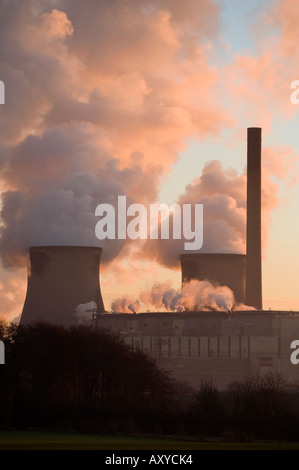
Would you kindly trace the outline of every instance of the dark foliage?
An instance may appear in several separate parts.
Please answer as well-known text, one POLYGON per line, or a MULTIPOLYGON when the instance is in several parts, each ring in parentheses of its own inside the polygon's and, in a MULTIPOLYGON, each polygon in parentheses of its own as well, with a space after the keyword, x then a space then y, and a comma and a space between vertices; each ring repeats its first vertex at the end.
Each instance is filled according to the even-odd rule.
POLYGON ((133 351, 109 332, 82 326, 67 328, 40 323, 28 326, 1 326, 0 335, 5 343, 6 355, 6 365, 0 368, 0 426, 10 425, 21 428, 29 427, 82 429, 89 430, 116 432, 128 427, 132 430, 152 431, 156 429, 163 429, 166 415, 170 413, 172 406, 173 385, 167 374, 157 368, 154 362, 140 351, 133 351))
POLYGON ((136 434, 143 433, 195 436, 199 438, 216 437, 231 441, 259 439, 298 440, 299 430, 299 386, 287 384, 279 374, 270 374, 248 378, 243 382, 232 383, 227 391, 220 391, 209 381, 202 381, 197 391, 186 384, 172 379, 141 351, 133 351, 116 336, 107 331, 82 326, 67 328, 42 323, 23 326, 0 323, 0 339, 5 342, 6 364, 0 367, 0 427, 24 429, 32 428, 66 430, 83 432, 136 434))

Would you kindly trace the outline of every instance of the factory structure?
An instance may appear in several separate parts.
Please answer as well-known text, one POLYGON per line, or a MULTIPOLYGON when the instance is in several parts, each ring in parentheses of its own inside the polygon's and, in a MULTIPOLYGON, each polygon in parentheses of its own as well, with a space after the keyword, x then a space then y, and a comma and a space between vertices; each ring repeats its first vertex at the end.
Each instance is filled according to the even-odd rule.
POLYGON ((299 365, 292 364, 290 358, 293 351, 290 347, 292 341, 299 338, 299 313, 272 311, 240 311, 229 313, 225 312, 143 313, 134 315, 130 314, 112 314, 99 316, 97 325, 109 329, 121 336, 126 344, 143 351, 156 360, 158 365, 169 372, 177 379, 188 383, 195 388, 199 387, 202 380, 212 381, 218 388, 225 388, 234 381, 242 381, 251 376, 271 372, 280 374, 287 380, 291 382, 299 378, 299 365))
POLYGON ((292 364, 290 357, 292 352, 291 345, 293 340, 299 339, 299 312, 262 311, 261 217, 261 128, 247 128, 247 209, 246 254, 208 253, 187 253, 181 255, 182 284, 191 280, 207 280, 218 285, 228 286, 233 292, 237 303, 241 303, 254 308, 246 310, 227 312, 206 311, 192 312, 153 312, 134 314, 106 314, 100 288, 99 275, 101 248, 73 246, 44 246, 32 247, 29 252, 30 258, 27 293, 21 318, 23 324, 40 320, 70 326, 83 320, 77 313, 77 306, 92 303, 94 307, 85 312, 85 319, 90 319, 95 327, 108 329, 119 335, 125 343, 144 352, 155 359, 158 365, 168 371, 176 378, 198 388, 202 380, 211 380, 218 388, 226 388, 232 381, 242 380, 249 376, 270 372, 282 374, 286 380, 292 381, 299 378, 299 366, 292 364))

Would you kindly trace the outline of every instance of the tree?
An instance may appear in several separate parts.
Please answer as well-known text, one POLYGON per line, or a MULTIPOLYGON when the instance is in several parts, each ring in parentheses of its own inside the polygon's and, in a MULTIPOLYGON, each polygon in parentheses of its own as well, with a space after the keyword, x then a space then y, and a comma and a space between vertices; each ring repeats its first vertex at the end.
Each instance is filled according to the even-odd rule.
POLYGON ((109 331, 95 329, 84 325, 69 328, 41 323, 22 326, 1 328, 1 333, 9 344, 7 361, 1 377, 4 408, 11 403, 10 424, 17 426, 57 427, 66 423, 74 429, 79 429, 82 422, 94 421, 102 424, 116 421, 119 429, 125 421, 135 422, 144 429, 163 424, 163 418, 172 408, 173 385, 167 374, 157 368, 156 363, 140 351, 134 351, 109 331))

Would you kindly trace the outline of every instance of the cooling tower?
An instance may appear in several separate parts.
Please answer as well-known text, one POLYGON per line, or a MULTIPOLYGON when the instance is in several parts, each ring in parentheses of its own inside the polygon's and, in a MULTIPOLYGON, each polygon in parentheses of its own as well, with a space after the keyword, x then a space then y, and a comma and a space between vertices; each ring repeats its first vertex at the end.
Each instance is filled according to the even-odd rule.
POLYGON ((236 302, 245 303, 246 294, 246 255, 238 254, 225 254, 198 253, 194 254, 189 254, 181 255, 182 281, 183 283, 194 279, 202 281, 204 280, 208 280, 213 283, 227 286, 233 291, 236 302))
POLYGON ((29 250, 30 258, 30 265, 28 269, 28 284, 26 297, 21 318, 21 323, 26 324, 37 321, 43 321, 68 326, 79 322, 77 305, 86 304, 92 301, 96 302, 98 312, 104 312, 104 307, 100 289, 99 278, 100 256, 103 249, 95 247, 67 246, 45 246, 43 247, 33 247, 29 250))
POLYGON ((247 131, 247 235, 246 233, 247 246, 246 250, 247 256, 246 293, 246 304, 254 307, 257 309, 262 309, 262 278, 261 255, 261 128, 248 128, 247 131))

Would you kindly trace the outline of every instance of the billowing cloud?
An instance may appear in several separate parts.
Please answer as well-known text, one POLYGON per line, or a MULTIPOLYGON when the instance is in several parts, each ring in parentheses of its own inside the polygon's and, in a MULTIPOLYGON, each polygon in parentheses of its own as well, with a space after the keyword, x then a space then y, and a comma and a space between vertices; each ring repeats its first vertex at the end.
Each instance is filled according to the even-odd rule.
POLYGON ((226 94, 229 98, 229 105, 237 126, 243 121, 262 127, 266 132, 270 132, 282 116, 285 120, 292 118, 297 111, 296 106, 292 105, 290 99, 291 90, 290 85, 293 80, 298 79, 298 65, 299 53, 296 39, 297 31, 296 19, 299 13, 299 5, 291 0, 278 0, 261 6, 259 17, 251 27, 251 32, 253 47, 232 55, 230 62, 223 67, 223 82, 226 94))
POLYGON ((152 309, 160 311, 176 311, 181 312, 186 311, 221 311, 242 310, 249 310, 254 308, 241 304, 236 303, 232 290, 226 286, 214 284, 207 280, 200 281, 196 280, 191 281, 183 284, 182 289, 177 289, 173 288, 170 281, 154 284, 151 289, 147 290, 141 292, 138 299, 134 302, 125 297, 116 299, 113 303, 113 312, 123 312, 130 313, 130 305, 137 307, 142 303, 146 309, 152 309))
POLYGON ((26 290, 26 285, 24 277, 25 277, 23 271, 10 270, 6 269, 2 270, 0 280, 0 297, 1 301, 0 308, 0 317, 4 317, 13 320, 19 320, 20 315, 22 306, 24 302, 26 290))
MULTIPOLYGON (((48 0, 21 2, 13 0, 0 2, 0 62, 1 78, 6 86, 6 105, 0 108, 1 143, 0 152, 1 206, 0 246, 2 262, 5 266, 21 267, 26 265, 26 251, 30 245, 57 244, 79 244, 100 245, 94 234, 95 222, 94 212, 97 205, 104 202, 115 203, 118 194, 124 194, 131 201, 146 203, 155 201, 161 179, 176 161, 186 138, 216 133, 228 120, 228 113, 217 105, 214 90, 220 78, 217 69, 209 64, 210 41, 218 34, 219 12, 214 0, 197 1, 187 0, 182 8, 181 2, 164 0, 146 1, 67 0, 59 1, 48 0)), ((104 262, 125 253, 125 242, 102 243, 104 262)))
MULTIPOLYGON (((184 193, 180 195, 176 202, 182 208, 184 204, 191 204, 192 208, 196 204, 203 204, 203 245, 199 252, 204 253, 246 253, 246 185, 247 181, 246 170, 242 174, 238 174, 236 170, 229 168, 225 169, 220 161, 214 160, 206 164, 203 169, 202 174, 186 186, 184 193)), ((298 157, 291 147, 280 146, 278 147, 264 147, 262 153, 262 241, 264 252, 267 246, 272 212, 278 206, 280 185, 290 185, 297 181, 298 175, 296 164, 298 157)), ((142 248, 141 255, 145 258, 154 259, 162 264, 171 268, 180 268, 179 256, 185 253, 184 244, 186 240, 182 237, 179 241, 175 239, 165 240, 161 239, 155 240, 148 240, 142 248)), ((192 224, 194 228, 194 209, 192 224)), ((172 227, 172 219, 170 219, 170 227, 172 227)))
POLYGON ((135 313, 139 310, 140 302, 137 300, 133 301, 130 299, 125 297, 123 298, 118 298, 116 299, 112 302, 111 307, 112 312, 123 313, 135 313))
MULTIPOLYGON (((293 21, 298 9, 291 0, 280 0, 260 22, 272 30, 269 41, 259 30, 259 43, 254 54, 235 55, 229 65, 213 66, 213 51, 220 32, 219 7, 216 1, 142 0, 48 0, 8 1, 0 0, 0 64, 1 78, 6 86, 6 104, 0 108, 0 182, 1 192, 0 252, 3 265, 18 268, 26 266, 26 251, 30 245, 61 244, 101 245, 104 249, 102 260, 106 263, 132 255, 130 240, 99 242, 95 236, 95 207, 104 201, 115 205, 118 194, 126 195, 129 201, 147 205, 155 201, 164 177, 191 139, 215 135, 222 129, 246 120, 269 129, 278 106, 287 117, 295 111, 289 103, 289 83, 294 79, 298 53, 292 39, 295 28, 293 21), (272 34, 273 27, 278 28, 279 34, 272 34)), ((244 252, 245 234, 245 176, 222 168, 218 161, 207 163, 201 176, 189 184, 177 202, 203 203, 206 219, 203 251, 244 252)), ((277 203, 277 177, 291 172, 277 174, 278 154, 284 158, 283 169, 288 160, 293 170, 294 150, 282 147, 264 151, 267 158, 267 180, 263 196, 266 220, 277 203)), ((146 243, 134 258, 155 260, 167 267, 177 268, 181 243, 146 243)), ((0 315, 7 315, 15 304, 12 285, 3 274, 7 298, 4 309, 0 305, 0 315)))
MULTIPOLYGON (((115 0, 111 2, 90 0, 85 3, 74 1, 53 2, 2 2, 1 29, 1 45, 6 44, 3 59, 3 77, 7 85, 7 106, 1 108, 0 121, 4 144, 1 148, 1 171, 2 185, 8 190, 3 193, 1 252, 6 263, 14 263, 30 245, 56 243, 67 244, 82 243, 95 244, 93 211, 98 203, 113 201, 117 194, 126 194, 140 202, 154 200, 158 190, 159 180, 175 161, 186 137, 215 132, 225 120, 226 112, 213 105, 213 87, 219 78, 216 70, 209 65, 205 45, 208 37, 217 32, 206 24, 217 24, 217 8, 211 0, 202 0, 200 7, 188 0, 182 12, 178 2, 158 1, 151 3, 132 0, 125 3, 115 0), (12 96, 16 88, 21 98, 13 101, 12 96), (195 93, 195 81, 202 83, 195 93), (199 12, 198 20, 193 16, 199 12)), ((120 251, 118 246, 114 251, 116 256, 120 251)))

